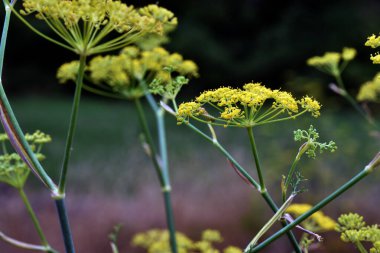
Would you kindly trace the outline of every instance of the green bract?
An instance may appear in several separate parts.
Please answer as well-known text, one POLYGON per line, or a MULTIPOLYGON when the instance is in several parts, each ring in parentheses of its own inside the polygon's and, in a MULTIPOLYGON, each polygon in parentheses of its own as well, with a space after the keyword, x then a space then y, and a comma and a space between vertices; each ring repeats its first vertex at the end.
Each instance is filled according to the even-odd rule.
POLYGON ((311 125, 307 131, 298 129, 299 130, 294 131, 294 139, 295 141, 299 141, 306 140, 306 144, 301 147, 300 152, 301 154, 306 152, 307 156, 315 159, 316 155, 316 151, 319 149, 320 154, 321 153, 325 150, 329 150, 330 152, 334 152, 337 148, 337 147, 334 141, 330 141, 329 143, 323 143, 316 141, 319 137, 319 135, 315 128, 311 125))

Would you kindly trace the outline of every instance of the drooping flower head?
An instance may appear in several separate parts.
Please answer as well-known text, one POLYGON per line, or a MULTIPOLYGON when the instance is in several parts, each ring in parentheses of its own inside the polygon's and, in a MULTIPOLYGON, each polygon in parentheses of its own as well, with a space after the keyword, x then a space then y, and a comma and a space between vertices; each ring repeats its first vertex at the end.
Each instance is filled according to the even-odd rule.
POLYGON ((319 117, 320 103, 309 97, 305 97, 300 100, 296 100, 291 93, 279 90, 272 90, 264 86, 260 83, 247 83, 242 89, 229 87, 223 87, 213 90, 209 90, 202 93, 193 101, 180 104, 177 115, 177 119, 179 123, 188 121, 191 118, 207 123, 225 126, 250 127, 263 124, 294 118, 306 112, 310 112, 315 117, 319 117), (206 106, 211 108, 206 110, 206 106), (211 112, 216 110, 216 114, 211 112))
POLYGON ((344 47, 341 53, 339 52, 327 52, 322 56, 316 56, 312 57, 307 60, 307 65, 317 68, 317 69, 330 75, 336 76, 343 71, 344 67, 346 66, 348 62, 354 59, 356 55, 356 50, 353 48, 344 47))
MULTIPOLYGON (((142 96, 144 91, 148 87, 141 87, 141 81, 148 85, 155 79, 161 80, 163 83, 168 82, 171 77, 170 73, 164 69, 169 68, 180 75, 188 77, 198 76, 198 69, 196 64, 190 60, 184 60, 180 54, 176 53, 170 53, 162 47, 157 47, 150 50, 143 50, 134 46, 124 47, 118 55, 97 56, 90 61, 86 69, 90 81, 95 84, 92 88, 103 92, 107 92, 119 95, 124 98, 137 98, 142 96)), ((75 81, 77 75, 74 69, 78 69, 79 63, 76 61, 62 65, 58 71, 57 76, 61 83, 70 80, 75 81)))
POLYGON ((163 35, 165 31, 171 30, 167 27, 174 28, 177 24, 177 20, 172 12, 156 5, 152 5, 139 9, 133 7, 116 0, 24 0, 22 14, 26 15, 35 13, 37 18, 45 21, 49 26, 61 39, 66 47, 79 54, 90 55, 122 48, 131 43, 138 40, 141 36, 153 33, 163 35))

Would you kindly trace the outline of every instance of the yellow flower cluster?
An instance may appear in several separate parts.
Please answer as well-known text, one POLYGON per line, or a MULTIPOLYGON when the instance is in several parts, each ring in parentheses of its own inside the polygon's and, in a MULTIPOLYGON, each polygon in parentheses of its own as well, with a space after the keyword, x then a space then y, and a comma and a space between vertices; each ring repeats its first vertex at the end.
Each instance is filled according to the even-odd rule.
MULTIPOLYGON (((218 231, 209 229, 202 232, 202 239, 199 241, 194 241, 189 238, 185 235, 179 232, 176 232, 176 235, 178 250, 179 253, 219 253, 220 251, 213 246, 213 242, 221 242, 223 239, 218 231)), ((143 233, 139 233, 134 236, 132 240, 132 245, 146 249, 148 253, 170 253, 171 251, 169 241, 169 234, 167 230, 153 229, 143 233)), ((233 246, 229 246, 224 249, 223 253, 242 253, 242 250, 233 246)))
POLYGON ((368 36, 366 43, 365 41, 365 46, 370 46, 368 47, 376 48, 380 46, 380 36, 377 36, 373 34, 369 37, 368 36))
POLYGON ((377 73, 373 80, 366 82, 365 83, 361 85, 359 92, 357 96, 357 100, 360 101, 380 102, 380 73, 377 73))
MULTIPOLYGON (((369 46, 373 48, 376 48, 380 46, 380 36, 377 36, 373 34, 369 37, 368 36, 366 43, 365 41, 365 46, 369 46)), ((373 64, 380 64, 380 57, 379 53, 377 53, 374 55, 371 54, 370 59, 372 60, 373 64)))
POLYGON ((191 117, 206 123, 210 123, 216 125, 229 125, 241 127, 247 127, 293 118, 308 111, 315 117, 319 117, 320 103, 307 96, 300 100, 296 100, 291 93, 278 90, 272 90, 264 86, 260 83, 249 83, 244 85, 242 89, 229 87, 223 87, 213 90, 209 90, 202 93, 193 101, 180 104, 177 114, 177 119, 179 123, 186 121, 191 117), (219 116, 211 116, 203 106, 210 105, 219 112, 219 116), (264 103, 269 100, 272 101, 271 107, 266 110, 262 110, 264 103), (303 109, 300 113, 299 106, 303 109))
MULTIPOLYGON (((0 136, 0 140, 2 147, 3 154, 0 155, 0 182, 8 184, 18 189, 23 187, 30 173, 30 169, 17 153, 8 153, 7 148, 6 141, 10 141, 8 137, 4 132, 0 136)), ((42 146, 46 143, 51 142, 51 136, 38 130, 32 134, 26 133, 25 138, 29 144, 37 159, 41 161, 46 157, 41 153, 42 146)))
POLYGON ((79 61, 71 61, 73 62, 66 63, 60 66, 57 72, 57 79, 58 79, 60 83, 65 83, 70 80, 75 81, 75 80, 77 77, 79 69, 79 61))
POLYGON ((162 35, 163 34, 168 31, 170 31, 174 29, 178 24, 178 20, 177 19, 172 12, 153 4, 140 9, 139 12, 144 16, 153 18, 153 20, 157 20, 160 21, 156 23, 156 27, 155 28, 156 32, 162 35))
MULTIPOLYGON (((171 54, 162 47, 157 47, 147 51, 143 51, 136 47, 129 46, 123 49, 119 55, 113 56, 98 56, 91 60, 88 67, 90 78, 95 84, 105 84, 110 87, 113 91, 118 93, 127 98, 143 96, 143 90, 139 83, 144 80, 148 85, 154 78, 159 79, 165 82, 170 78, 170 73, 164 70, 165 67, 169 67, 181 75, 190 76, 198 76, 198 69, 196 64, 192 61, 188 60, 184 60, 180 54, 176 53, 171 54)), ((65 78, 61 78, 61 80, 65 80, 65 78)), ((66 75, 68 78, 70 75, 66 75)))
MULTIPOLYGON (((334 230, 336 226, 336 222, 332 219, 329 217, 325 215, 321 211, 317 211, 302 223, 305 229, 315 232, 320 232, 334 230)), ((286 212, 292 214, 296 216, 299 216, 308 211, 312 208, 312 206, 308 204, 292 204, 287 208, 286 212)))
POLYGON ((90 54, 103 52, 123 47, 138 39, 137 35, 141 36, 150 33, 164 34, 165 27, 177 27, 177 20, 172 12, 156 5, 149 5, 140 9, 136 9, 117 0, 24 0, 22 14, 26 15, 36 13, 36 17, 46 21, 53 30, 76 52, 90 54), (121 33, 120 37, 110 43, 99 46, 100 42, 112 31, 121 33))
POLYGON ((380 253, 380 229, 379 224, 369 225, 368 226, 364 220, 364 217, 356 213, 350 213, 346 214, 342 214, 338 219, 338 223, 335 230, 341 233, 340 237, 342 241, 352 243, 357 246, 360 245, 364 252, 368 252, 363 245, 368 245, 372 243, 372 246, 369 251, 371 253, 380 253))
POLYGON ((327 52, 322 56, 316 56, 312 57, 307 60, 307 65, 314 67, 325 73, 335 76, 339 74, 341 70, 339 65, 341 60, 342 60, 346 63, 354 59, 356 55, 356 50, 353 48, 349 48, 345 47, 344 49, 343 47, 342 53, 336 52, 327 52))

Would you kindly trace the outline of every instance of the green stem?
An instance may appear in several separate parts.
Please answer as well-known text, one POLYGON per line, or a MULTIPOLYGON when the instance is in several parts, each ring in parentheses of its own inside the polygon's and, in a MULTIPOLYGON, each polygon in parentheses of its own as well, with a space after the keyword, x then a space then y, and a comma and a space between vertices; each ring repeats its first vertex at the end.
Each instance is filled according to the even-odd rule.
POLYGON ((165 187, 169 187, 170 189, 170 180, 168 162, 167 146, 166 139, 165 123, 164 118, 165 114, 163 109, 161 108, 155 112, 157 124, 158 133, 159 145, 159 151, 161 160, 161 164, 163 175, 163 177, 165 181, 165 187))
POLYGON ((275 213, 270 219, 261 229, 252 240, 248 245, 244 251, 245 252, 249 251, 250 249, 256 245, 258 241, 278 220, 280 220, 286 210, 292 202, 295 196, 293 193, 275 213))
POLYGON ((260 163, 259 159, 255 142, 253 132, 252 127, 248 127, 247 129, 251 146, 251 150, 254 157, 254 161, 256 166, 256 169, 258 174, 260 185, 259 191, 261 192, 265 192, 266 190, 266 188, 264 180, 260 163))
MULTIPOLYGON (((57 187, 41 165, 28 144, 20 127, 11 107, 3 87, 2 82, 0 77, 0 116, 3 125, 12 145, 23 160, 28 166, 41 180, 51 191, 53 195, 57 195, 57 187)), ((5 17, 1 40, 0 51, 0 76, 2 76, 4 57, 10 18, 11 16, 11 5, 4 0, 5 10, 5 17)))
POLYGON ((163 189, 165 204, 165 208, 170 237, 170 241, 171 249, 172 253, 177 253, 178 251, 177 246, 175 226, 174 218, 171 201, 170 196, 171 189, 169 172, 168 161, 167 149, 166 136, 164 116, 165 116, 165 112, 163 108, 159 108, 156 112, 156 117, 157 123, 159 144, 159 148, 160 156, 162 160, 162 164, 161 166, 163 175, 164 183, 163 189))
MULTIPOLYGON (((302 253, 302 251, 296 238, 292 231, 287 231, 286 234, 296 253, 302 253)), ((279 209, 279 208, 273 200, 269 193, 267 191, 262 193, 261 194, 261 195, 270 207, 275 214, 279 209)), ((288 222, 284 220, 281 220, 281 223, 282 227, 286 227, 288 224, 288 222)))
POLYGON ((66 144, 63 162, 61 172, 59 184, 59 193, 64 195, 66 186, 66 181, 69 161, 71 156, 72 146, 75 131, 77 123, 79 105, 80 103, 81 94, 83 83, 84 72, 86 63, 86 54, 84 53, 80 55, 80 62, 76 84, 75 94, 74 96, 71 115, 68 133, 67 135, 66 144))
POLYGON ((171 200, 171 190, 169 187, 168 189, 164 189, 163 191, 165 206, 166 217, 167 221, 167 225, 169 230, 170 240, 170 244, 172 253, 176 253, 178 252, 177 245, 176 233, 174 217, 171 200))
POLYGON ((352 96, 348 93, 346 89, 343 81, 341 77, 340 73, 334 76, 336 80, 339 87, 342 91, 340 94, 341 95, 358 111, 360 115, 364 117, 369 123, 374 124, 373 120, 370 117, 358 104, 352 96))
POLYGON ((312 208, 296 219, 291 223, 286 226, 264 241, 254 248, 249 251, 251 253, 258 252, 264 248, 277 239, 285 233, 296 226, 316 212, 332 201, 343 193, 349 189, 361 180, 371 172, 373 168, 368 169, 368 165, 365 169, 360 172, 350 180, 335 191, 317 204, 312 208))
POLYGON ((71 232, 70 225, 69 223, 65 205, 64 198, 60 198, 62 199, 55 199, 55 201, 59 218, 62 234, 63 236, 66 253, 75 253, 75 250, 71 232))
POLYGON ((151 134, 151 132, 148 126, 144 111, 142 107, 140 99, 136 98, 135 100, 135 104, 137 109, 139 120, 148 145, 149 145, 150 151, 150 155, 152 162, 154 166, 160 182, 160 185, 163 186, 165 181, 163 177, 163 174, 159 163, 157 159, 157 154, 153 141, 151 134))
POLYGON ((49 245, 44 234, 37 217, 26 195, 24 191, 23 187, 22 187, 18 189, 18 190, 22 200, 31 218, 35 228, 41 240, 42 245, 46 246, 50 246, 49 245))
MULTIPOLYGON (((170 194, 171 190, 168 162, 167 148, 165 126, 165 120, 164 122, 165 111, 162 107, 158 107, 151 93, 145 91, 145 97, 146 97, 151 108, 155 112, 156 121, 158 132, 159 150, 161 161, 160 165, 161 170, 159 171, 163 174, 160 174, 161 186, 163 191, 165 204, 165 208, 168 230, 169 228, 170 244, 172 253, 177 253, 178 251, 176 236, 175 224, 173 211, 172 207, 170 194)), ((142 87, 146 89, 145 83, 141 83, 142 87)))
POLYGON ((286 197, 287 190, 289 186, 291 180, 293 176, 297 165, 300 160, 302 155, 301 151, 302 151, 304 146, 308 144, 309 143, 304 143, 300 148, 298 153, 293 162, 287 176, 283 187, 282 192, 283 201, 285 201, 286 197))
POLYGON ((368 252, 364 247, 360 241, 359 241, 355 243, 355 245, 359 251, 361 253, 368 253, 368 252))
POLYGON ((0 239, 7 243, 8 243, 16 247, 23 249, 37 251, 41 251, 51 253, 58 253, 58 252, 46 247, 46 246, 32 244, 17 240, 6 235, 0 231, 0 239))
MULTIPOLYGON (((228 159, 245 178, 257 189, 260 189, 260 186, 249 174, 231 155, 221 144, 212 138, 211 138, 201 131, 196 127, 189 123, 186 125, 205 139, 210 142, 228 159)), ((278 207, 271 197, 269 193, 266 191, 261 191, 260 193, 266 202, 270 207, 274 213, 278 211, 278 207)), ((287 235, 293 247, 297 253, 302 253, 301 249, 299 248, 298 243, 294 235, 291 231, 287 231, 287 235)), ((282 226, 286 226, 288 222, 284 221, 281 221, 282 225, 282 226)))

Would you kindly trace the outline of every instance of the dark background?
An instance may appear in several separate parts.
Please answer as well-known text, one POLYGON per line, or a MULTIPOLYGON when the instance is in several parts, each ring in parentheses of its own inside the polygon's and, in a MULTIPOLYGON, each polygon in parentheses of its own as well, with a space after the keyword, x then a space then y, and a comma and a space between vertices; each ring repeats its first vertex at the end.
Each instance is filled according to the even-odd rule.
MULTIPOLYGON (((260 81, 272 87, 282 87, 296 82, 298 87, 308 84, 310 80, 324 80, 324 76, 304 64, 306 59, 315 55, 320 55, 327 51, 340 51, 344 46, 355 47, 358 51, 357 61, 349 67, 345 82, 355 93, 360 83, 371 78, 376 70, 376 66, 371 65, 368 59, 373 50, 364 46, 365 39, 373 33, 377 34, 380 1, 271 1, 250 0, 228 1, 216 0, 206 4, 202 1, 160 1, 159 4, 173 11, 179 19, 178 29, 170 34, 171 42, 165 46, 171 51, 183 54, 185 58, 192 59, 199 65, 201 78, 193 81, 192 89, 186 89, 185 92, 196 93, 204 89, 224 85, 238 86, 251 81, 260 81)), ((9 36, 4 79, 12 75, 12 85, 6 89, 14 94, 27 93, 53 93, 70 89, 56 85, 55 74, 57 68, 64 62, 76 59, 76 55, 66 51, 37 36, 14 17, 9 36)), ((30 20, 40 30, 53 36, 46 25, 38 20, 30 20)), ((152 3, 148 1, 130 1, 137 7, 152 3)))

